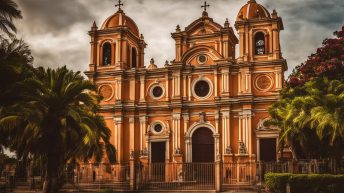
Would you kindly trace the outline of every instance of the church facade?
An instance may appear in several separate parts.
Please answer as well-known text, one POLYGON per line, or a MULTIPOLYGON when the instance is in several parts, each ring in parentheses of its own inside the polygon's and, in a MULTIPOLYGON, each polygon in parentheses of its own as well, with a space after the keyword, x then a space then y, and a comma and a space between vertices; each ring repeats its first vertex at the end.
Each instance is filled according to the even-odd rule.
POLYGON ((147 45, 135 22, 119 7, 118 11, 106 19, 100 28, 94 23, 90 31, 90 65, 86 75, 97 85, 98 91, 103 97, 101 104, 101 113, 112 133, 111 140, 116 149, 116 160, 118 164, 127 163, 131 160, 154 163, 178 162, 182 163, 197 162, 239 162, 274 161, 278 159, 277 140, 279 133, 278 129, 265 127, 263 123, 269 118, 268 107, 279 98, 279 90, 283 87, 284 73, 287 69, 286 60, 282 57, 279 34, 283 28, 283 22, 275 10, 270 12, 254 0, 249 0, 239 11, 233 27, 227 19, 222 25, 213 20, 206 11, 207 3, 201 16, 183 29, 179 25, 171 35, 175 42, 175 59, 160 67, 152 60, 147 63, 144 59, 145 49, 147 45), (236 57, 236 48, 240 54, 236 57))

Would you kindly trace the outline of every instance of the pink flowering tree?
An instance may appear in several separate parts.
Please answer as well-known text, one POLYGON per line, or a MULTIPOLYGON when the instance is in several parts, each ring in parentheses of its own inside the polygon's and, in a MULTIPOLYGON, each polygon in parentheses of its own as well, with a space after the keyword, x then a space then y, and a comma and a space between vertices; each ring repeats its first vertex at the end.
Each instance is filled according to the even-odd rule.
POLYGON ((272 119, 268 124, 278 125, 281 129, 280 144, 286 144, 292 147, 294 158, 332 158, 339 160, 344 154, 344 25, 341 31, 334 32, 335 38, 325 39, 321 48, 318 48, 315 54, 311 54, 306 62, 296 67, 291 74, 285 84, 285 88, 281 92, 281 97, 269 110, 272 119))

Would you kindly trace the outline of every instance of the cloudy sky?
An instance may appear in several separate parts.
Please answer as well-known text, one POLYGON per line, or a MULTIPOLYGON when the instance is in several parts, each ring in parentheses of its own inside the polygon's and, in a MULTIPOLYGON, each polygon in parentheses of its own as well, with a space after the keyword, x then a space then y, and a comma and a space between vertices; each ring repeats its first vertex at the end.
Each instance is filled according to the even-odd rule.
MULTIPOLYGON (((23 13, 24 19, 17 22, 18 36, 24 39, 30 46, 33 52, 36 66, 56 67, 65 65, 74 70, 87 70, 89 62, 89 38, 87 33, 95 19, 99 27, 105 19, 116 11, 114 5, 118 0, 15 0, 18 4, 23 13)), ((306 60, 307 56, 320 46, 323 39, 332 36, 333 31, 340 29, 344 22, 344 0, 256 0, 271 11, 275 8, 283 20, 285 29, 281 35, 281 43, 283 55, 288 61, 289 69, 288 74, 296 64, 297 65, 306 60)), ((148 45, 145 56, 145 63, 149 63, 149 59, 153 57, 158 65, 162 67, 165 60, 174 60, 174 42, 170 35, 178 24, 183 28, 201 16, 203 0, 124 0, 124 10, 126 14, 135 20, 148 45)), ((233 28, 236 16, 241 6, 245 4, 247 0, 208 0, 210 7, 208 13, 217 22, 222 25, 227 17, 233 28)))

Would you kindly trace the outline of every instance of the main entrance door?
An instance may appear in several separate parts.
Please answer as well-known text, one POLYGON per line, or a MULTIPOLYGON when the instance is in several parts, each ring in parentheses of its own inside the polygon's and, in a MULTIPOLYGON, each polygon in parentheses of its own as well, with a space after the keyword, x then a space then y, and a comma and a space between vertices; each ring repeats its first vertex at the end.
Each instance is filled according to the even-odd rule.
POLYGON ((202 128, 199 128, 193 133, 192 138, 192 162, 214 162, 214 139, 212 131, 208 128, 204 127, 200 127, 202 128))
POLYGON ((151 152, 152 150, 151 159, 151 179, 149 180, 156 181, 164 181, 165 179, 165 163, 166 157, 165 159, 166 151, 166 142, 152 142, 151 145, 151 152))
POLYGON ((261 139, 260 140, 260 160, 263 161, 268 162, 272 161, 276 161, 276 139, 274 138, 263 138, 261 139))
POLYGON ((151 145, 152 156, 151 159, 152 163, 164 163, 165 161, 166 147, 166 143, 164 142, 152 142, 151 145))

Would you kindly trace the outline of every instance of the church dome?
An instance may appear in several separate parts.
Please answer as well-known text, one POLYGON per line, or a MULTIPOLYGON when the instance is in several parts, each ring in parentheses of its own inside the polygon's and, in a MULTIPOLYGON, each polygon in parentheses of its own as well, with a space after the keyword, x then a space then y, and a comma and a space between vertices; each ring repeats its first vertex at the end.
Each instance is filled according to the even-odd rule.
POLYGON ((253 0, 249 0, 240 10, 237 17, 237 20, 244 19, 248 19, 265 18, 270 18, 270 15, 267 9, 263 6, 255 2, 257 1, 253 0))
POLYGON ((130 17, 126 16, 123 10, 118 10, 116 13, 107 18, 104 22, 101 27, 102 30, 107 29, 109 29, 119 27, 124 27, 124 26, 128 27, 131 32, 135 35, 139 37, 139 32, 138 28, 136 24, 130 17))

